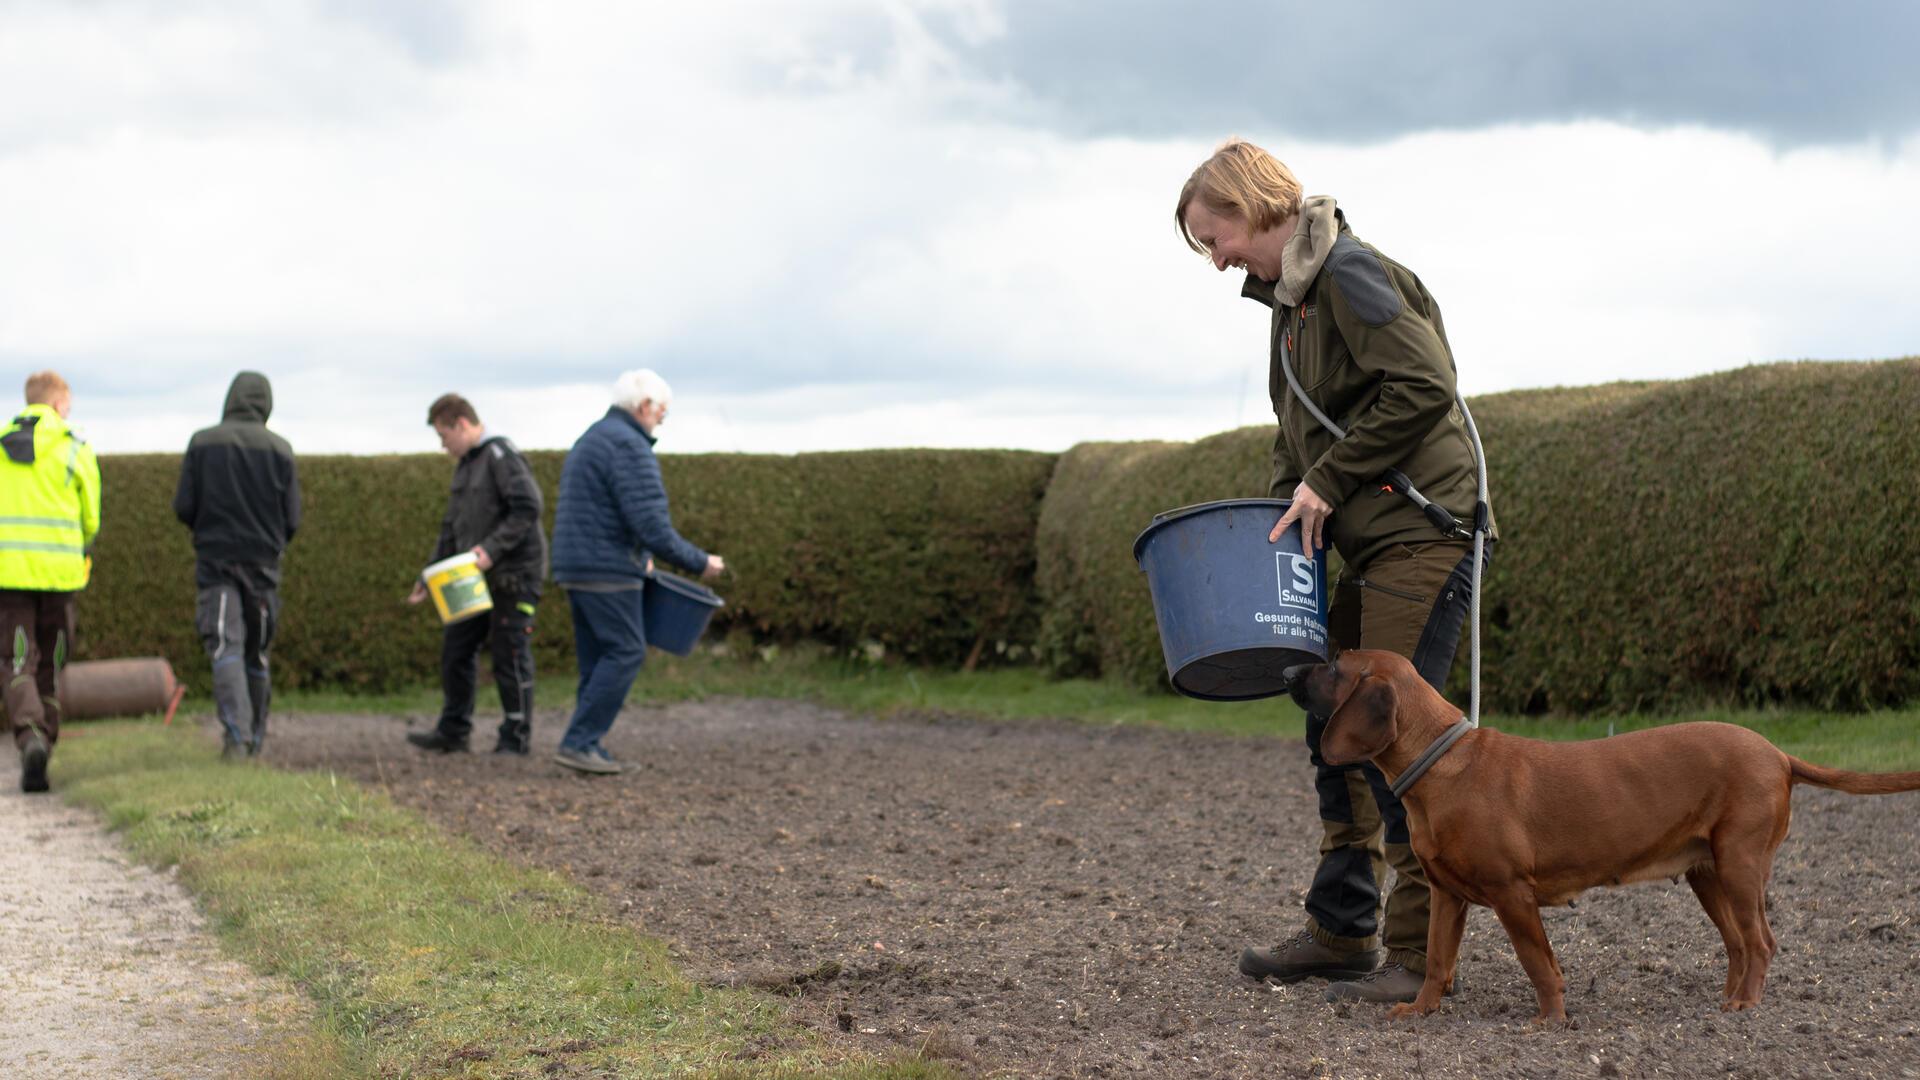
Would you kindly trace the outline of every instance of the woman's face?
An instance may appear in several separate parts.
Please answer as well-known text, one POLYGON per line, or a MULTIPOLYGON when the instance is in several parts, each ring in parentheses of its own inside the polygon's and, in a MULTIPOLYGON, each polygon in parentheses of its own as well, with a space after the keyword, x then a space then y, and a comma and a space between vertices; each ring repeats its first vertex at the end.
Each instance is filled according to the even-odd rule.
POLYGON ((1231 267, 1244 270, 1265 281, 1278 281, 1281 273, 1280 253, 1296 219, 1290 219, 1280 227, 1255 234, 1243 216, 1216 214, 1196 198, 1187 206, 1186 225, 1194 239, 1207 248, 1217 269, 1223 272, 1231 267))

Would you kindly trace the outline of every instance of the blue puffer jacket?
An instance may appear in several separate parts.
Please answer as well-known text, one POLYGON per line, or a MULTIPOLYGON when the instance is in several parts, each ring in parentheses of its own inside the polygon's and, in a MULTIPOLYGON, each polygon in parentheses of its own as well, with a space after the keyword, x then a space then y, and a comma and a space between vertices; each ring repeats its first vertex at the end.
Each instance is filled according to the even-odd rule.
POLYGON ((552 548, 552 576, 560 585, 641 581, 647 554, 695 573, 705 570, 708 554, 678 535, 671 524, 667 497, 652 446, 654 440, 628 411, 613 406, 576 441, 564 462, 559 485, 552 548))

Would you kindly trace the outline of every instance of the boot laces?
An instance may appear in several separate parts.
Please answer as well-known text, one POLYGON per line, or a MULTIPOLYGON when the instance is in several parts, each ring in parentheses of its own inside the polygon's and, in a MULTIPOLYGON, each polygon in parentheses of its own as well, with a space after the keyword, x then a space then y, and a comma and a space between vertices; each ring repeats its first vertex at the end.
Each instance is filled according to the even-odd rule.
POLYGON ((1296 946, 1313 942, 1311 930, 1301 929, 1294 935, 1275 946, 1273 950, 1276 954, 1284 952, 1296 946))
POLYGON ((1396 963, 1386 963, 1355 981, 1363 983, 1370 983, 1379 981, 1398 973, 1403 970, 1403 965, 1396 963))

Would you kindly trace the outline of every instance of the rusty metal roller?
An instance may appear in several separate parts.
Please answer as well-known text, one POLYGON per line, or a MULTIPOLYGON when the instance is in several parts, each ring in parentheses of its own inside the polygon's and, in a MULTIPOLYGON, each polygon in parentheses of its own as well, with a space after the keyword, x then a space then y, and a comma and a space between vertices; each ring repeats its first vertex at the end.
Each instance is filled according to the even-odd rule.
POLYGON ((60 673, 60 690, 65 720, 77 720, 165 713, 170 720, 181 690, 168 661, 163 658, 153 657, 71 662, 60 673))

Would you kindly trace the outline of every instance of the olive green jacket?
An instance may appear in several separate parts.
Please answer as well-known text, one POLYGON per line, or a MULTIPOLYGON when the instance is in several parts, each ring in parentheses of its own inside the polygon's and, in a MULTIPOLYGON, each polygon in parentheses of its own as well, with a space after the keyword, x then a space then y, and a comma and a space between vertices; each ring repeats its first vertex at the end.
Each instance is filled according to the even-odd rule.
POLYGON ((1269 496, 1288 499, 1302 480, 1334 508, 1327 525, 1331 543, 1349 566, 1359 568, 1392 544, 1429 542, 1445 539, 1407 497, 1381 491, 1381 473, 1396 466, 1427 497, 1470 526, 1478 488, 1474 460, 1463 416, 1455 403, 1456 370, 1437 304, 1416 275, 1355 237, 1331 197, 1319 196, 1303 202, 1299 223, 1283 254, 1281 283, 1268 282, 1249 274, 1242 293, 1272 307, 1270 395, 1278 421, 1269 496), (1294 396, 1281 367, 1283 350, 1289 353, 1294 374, 1315 405, 1346 432, 1337 442, 1294 396))

